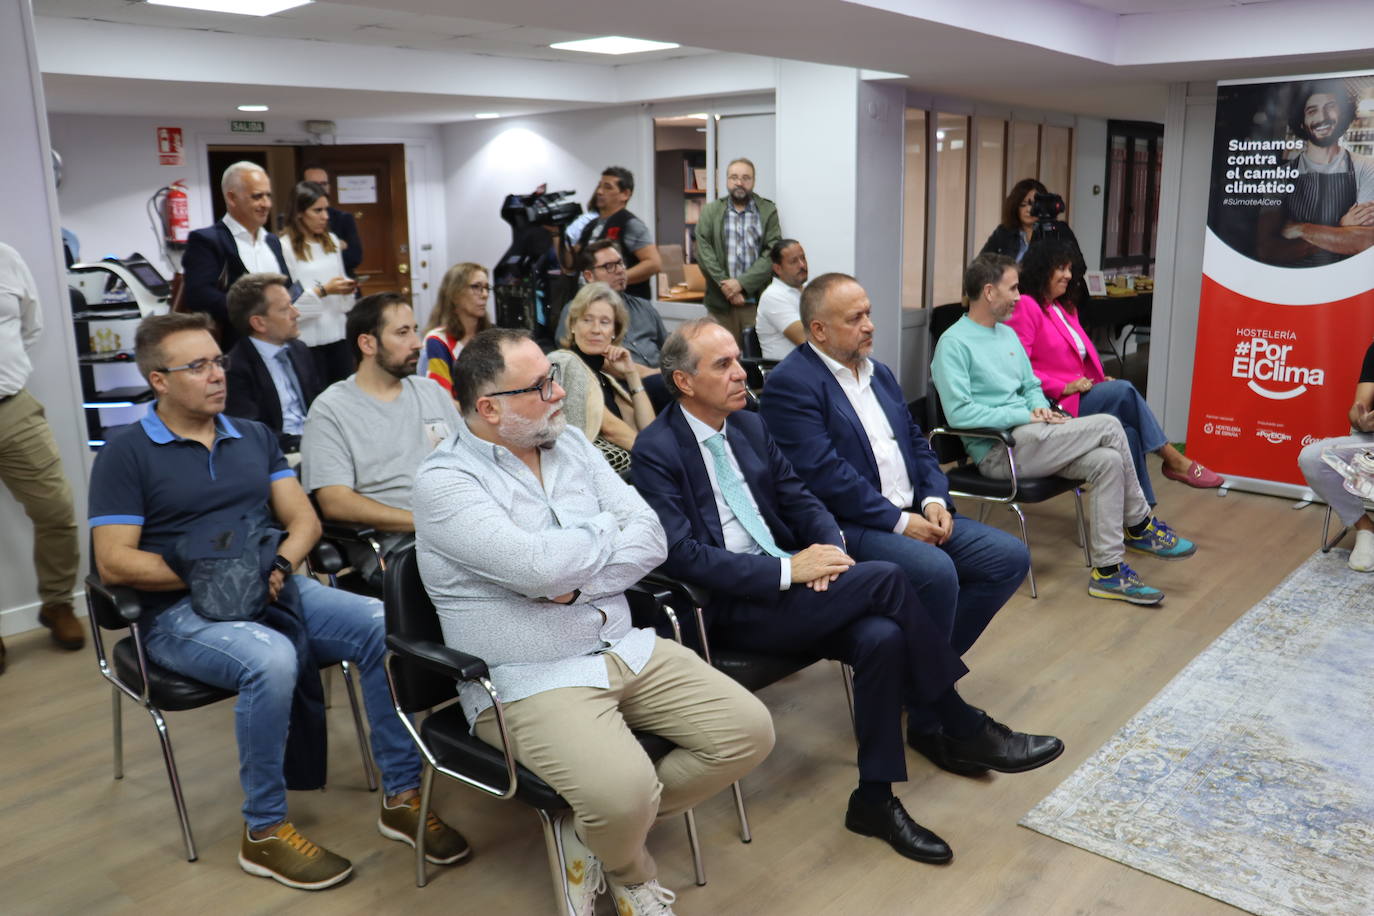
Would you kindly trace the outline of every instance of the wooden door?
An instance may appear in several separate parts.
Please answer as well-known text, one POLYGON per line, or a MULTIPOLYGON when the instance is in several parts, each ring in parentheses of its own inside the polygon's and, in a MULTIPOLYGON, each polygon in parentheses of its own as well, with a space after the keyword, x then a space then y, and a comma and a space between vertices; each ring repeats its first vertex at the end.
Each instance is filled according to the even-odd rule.
POLYGON ((403 144, 358 144, 348 145, 299 147, 301 163, 317 163, 329 172, 332 187, 331 205, 355 215, 363 248, 363 258, 356 272, 364 295, 380 292, 396 292, 410 299, 412 288, 404 148, 403 144))

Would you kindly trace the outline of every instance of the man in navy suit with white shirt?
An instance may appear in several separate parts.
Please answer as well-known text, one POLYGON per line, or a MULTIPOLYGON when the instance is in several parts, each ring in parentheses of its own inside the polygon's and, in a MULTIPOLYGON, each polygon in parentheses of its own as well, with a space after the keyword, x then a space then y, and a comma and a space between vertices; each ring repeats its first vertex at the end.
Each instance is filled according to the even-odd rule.
POLYGON ((938 864, 953 858, 949 845, 911 819, 890 788, 907 777, 901 730, 901 708, 929 709, 941 728, 949 761, 963 767, 1018 772, 1044 765, 1063 751, 1059 739, 1013 732, 962 700, 952 686, 967 670, 949 644, 948 634, 923 606, 901 570, 888 562, 857 562, 846 553, 840 527, 821 502, 811 495, 773 442, 758 416, 746 410, 745 374, 733 336, 709 318, 686 323, 671 335, 662 350, 662 376, 677 400, 636 439, 632 467, 635 486, 658 514, 667 535, 668 553, 663 572, 712 590, 707 612, 716 643, 753 651, 832 658, 854 665, 856 727, 860 783, 849 802, 845 825, 855 832, 884 839, 905 857, 938 864))
MULTIPOLYGON (((814 279, 803 292, 800 315, 808 339, 769 373, 760 407, 771 434, 811 490, 840 521, 851 554, 860 560, 887 560, 903 568, 929 612, 942 618, 955 652, 963 656, 1019 586, 1029 567, 1029 552, 1016 537, 954 513, 946 477, 921 428, 913 421, 893 371, 871 358, 874 331, 867 294, 853 277, 833 272, 814 279)), ((935 729, 933 721, 908 725, 914 734, 935 729)))

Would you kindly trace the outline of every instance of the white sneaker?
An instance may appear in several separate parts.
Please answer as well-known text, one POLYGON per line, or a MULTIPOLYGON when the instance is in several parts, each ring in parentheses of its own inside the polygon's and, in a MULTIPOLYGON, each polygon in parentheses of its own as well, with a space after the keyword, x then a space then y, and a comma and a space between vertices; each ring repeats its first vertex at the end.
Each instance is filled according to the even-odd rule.
POLYGON ((1348 560, 1348 566, 1353 570, 1360 572, 1374 572, 1374 532, 1363 530, 1356 530, 1356 541, 1348 560))
POLYGON ((554 826, 555 834, 563 857, 564 871, 563 888, 569 910, 577 916, 593 916, 596 898, 606 887, 602 866, 598 857, 588 849, 576 835, 572 815, 563 815, 555 819, 554 826))
POLYGON ((662 887, 655 879, 640 884, 626 885, 609 884, 618 916, 676 916, 670 906, 676 899, 675 893, 662 887))

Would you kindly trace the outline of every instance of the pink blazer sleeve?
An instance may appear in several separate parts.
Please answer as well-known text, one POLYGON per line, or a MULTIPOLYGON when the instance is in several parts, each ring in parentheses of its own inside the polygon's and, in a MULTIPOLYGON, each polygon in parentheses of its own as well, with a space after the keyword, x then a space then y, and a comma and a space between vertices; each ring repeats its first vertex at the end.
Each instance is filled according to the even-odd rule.
POLYGON ((1077 415, 1078 394, 1063 396, 1064 385, 1082 376, 1081 363, 1075 350, 1052 325, 1053 320, 1030 295, 1022 295, 1006 324, 1015 330, 1029 358, 1034 373, 1040 381, 1046 398, 1057 399, 1062 407, 1071 414, 1077 415))

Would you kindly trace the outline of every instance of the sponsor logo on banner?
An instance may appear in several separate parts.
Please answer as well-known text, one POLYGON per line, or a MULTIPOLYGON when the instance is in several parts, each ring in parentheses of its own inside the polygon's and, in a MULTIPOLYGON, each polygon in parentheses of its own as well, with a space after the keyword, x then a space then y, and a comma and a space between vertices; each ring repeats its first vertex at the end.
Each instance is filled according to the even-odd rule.
POLYGON ((1256 429, 1256 435, 1266 440, 1272 444, 1279 444, 1292 439, 1291 435, 1276 430, 1268 429, 1256 429))
POLYGON ((1241 338, 1235 345, 1230 377, 1247 380, 1247 387, 1262 397, 1274 400, 1285 400, 1297 397, 1307 392, 1309 388, 1324 385, 1325 373, 1323 369, 1301 365, 1293 354, 1298 345, 1296 334, 1291 331, 1238 329, 1237 334, 1241 338))

